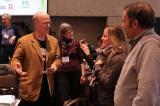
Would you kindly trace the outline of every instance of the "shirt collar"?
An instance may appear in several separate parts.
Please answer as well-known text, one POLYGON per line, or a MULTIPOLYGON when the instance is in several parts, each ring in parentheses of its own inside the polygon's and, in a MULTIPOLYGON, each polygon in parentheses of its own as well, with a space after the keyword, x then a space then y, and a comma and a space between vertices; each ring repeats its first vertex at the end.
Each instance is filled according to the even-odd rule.
POLYGON ((130 40, 129 43, 131 46, 131 51, 135 46, 138 42, 139 42, 142 37, 147 36, 153 34, 155 34, 155 32, 153 28, 145 30, 136 37, 130 40))
POLYGON ((6 27, 3 26, 3 28, 7 30, 12 28, 11 24, 10 26, 6 27))

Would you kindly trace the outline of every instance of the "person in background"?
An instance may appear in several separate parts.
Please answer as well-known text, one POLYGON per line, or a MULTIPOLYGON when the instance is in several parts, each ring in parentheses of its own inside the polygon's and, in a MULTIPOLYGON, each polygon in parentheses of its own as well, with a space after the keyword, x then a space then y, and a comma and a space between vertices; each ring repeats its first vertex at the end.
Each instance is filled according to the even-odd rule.
POLYGON ((159 68, 160 62, 160 38, 155 32, 153 28, 154 24, 155 15, 153 10, 150 4, 146 2, 133 2, 133 3, 126 5, 123 12, 122 19, 122 26, 126 34, 127 38, 130 38, 131 50, 126 60, 119 78, 118 82, 116 86, 115 93, 114 102, 115 100, 115 106, 160 106, 160 77, 159 79, 160 73, 160 66, 159 68))
POLYGON ((80 43, 80 47, 82 51, 84 58, 91 70, 92 68, 93 70, 94 65, 94 61, 91 60, 96 60, 97 56, 96 48, 92 45, 88 44, 89 43, 85 40, 87 39, 84 39, 79 41, 80 43))
POLYGON ((95 104, 95 100, 96 101, 94 97, 95 97, 96 94, 95 91, 94 87, 90 86, 90 82, 93 76, 94 72, 94 63, 97 58, 97 52, 95 47, 87 42, 86 39, 83 39, 79 41, 81 50, 83 54, 84 65, 84 69, 85 79, 81 82, 82 86, 81 93, 83 95, 82 97, 88 98, 88 102, 91 106, 91 104, 95 104))
POLYGON ((17 27, 13 24, 12 25, 11 19, 11 15, 7 14, 9 13, 3 13, 1 17, 2 25, 0 25, 0 64, 7 64, 9 63, 9 59, 12 57, 17 40, 21 37, 20 36, 19 31, 17 27))
POLYGON ((127 56, 127 53, 128 49, 126 45, 125 37, 121 27, 117 26, 107 26, 104 30, 103 37, 102 35, 102 40, 105 39, 108 39, 108 41, 106 40, 106 45, 109 45, 105 47, 97 59, 97 60, 95 63, 95 69, 97 77, 97 86, 96 84, 98 102, 99 106, 114 106, 114 93, 115 87, 122 69, 124 63, 127 56))
POLYGON ((60 57, 60 52, 59 48, 58 41, 57 39, 50 35, 48 35, 51 23, 50 16, 46 13, 42 12, 38 12, 33 16, 33 20, 34 32, 30 34, 24 36, 19 39, 16 46, 14 54, 11 60, 10 64, 15 73, 18 74, 19 78, 19 96, 21 100, 19 104, 19 106, 52 106, 51 99, 51 94, 53 94, 53 75, 57 70, 61 62, 60 57))
POLYGON ((84 67, 82 55, 80 48, 79 42, 74 39, 73 34, 73 28, 70 24, 66 23, 62 23, 60 26, 59 31, 59 43, 62 60, 62 65, 59 72, 55 74, 55 93, 58 93, 56 94, 60 99, 60 103, 57 103, 61 106, 66 105, 74 99, 80 97, 80 87, 81 89, 80 79, 83 79, 84 75, 84 67))
MULTIPOLYGON (((96 94, 94 98, 98 98, 96 99, 98 100, 94 99, 97 103, 98 102, 95 106, 114 106, 114 92, 116 84, 118 79, 124 62, 127 55, 128 48, 127 48, 125 40, 125 37, 121 27, 117 26, 107 26, 104 30, 104 32, 102 38, 101 37, 103 47, 100 53, 99 53, 94 65, 95 71, 95 77, 93 77, 93 80, 96 80, 95 86, 94 86, 96 93, 94 92, 92 92, 96 94)), ((84 45, 80 47, 82 48, 82 50, 87 54, 89 54, 88 50, 84 45)))

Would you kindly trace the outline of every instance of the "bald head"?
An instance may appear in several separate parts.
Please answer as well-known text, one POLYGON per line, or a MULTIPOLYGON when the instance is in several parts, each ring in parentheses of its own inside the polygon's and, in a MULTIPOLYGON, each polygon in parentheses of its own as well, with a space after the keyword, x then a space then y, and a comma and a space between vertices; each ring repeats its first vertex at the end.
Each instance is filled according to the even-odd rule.
POLYGON ((40 11, 40 12, 35 13, 32 19, 33 21, 33 22, 39 19, 40 18, 46 17, 50 17, 47 13, 43 12, 40 11))
POLYGON ((33 17, 33 23, 35 31, 36 32, 40 34, 41 35, 46 35, 49 31, 51 23, 50 17, 47 13, 43 12, 37 12, 33 17))

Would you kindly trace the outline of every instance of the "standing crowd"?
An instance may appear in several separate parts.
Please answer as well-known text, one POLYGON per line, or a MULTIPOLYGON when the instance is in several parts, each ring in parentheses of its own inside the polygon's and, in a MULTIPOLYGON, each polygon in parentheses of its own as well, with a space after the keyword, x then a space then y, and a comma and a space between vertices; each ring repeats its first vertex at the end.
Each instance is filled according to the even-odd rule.
POLYGON ((74 38, 74 29, 70 24, 65 22, 60 25, 58 38, 53 37, 49 33, 52 24, 50 17, 47 13, 41 12, 35 13, 32 19, 34 29, 32 33, 22 36, 20 36, 18 28, 13 24, 11 22, 11 16, 6 13, 2 15, 2 26, 0 26, 0 64, 10 64, 11 69, 18 76, 19 93, 19 97, 21 100, 18 106, 78 106, 78 104, 74 105, 74 101, 84 97, 85 87, 87 88, 87 102, 81 104, 79 100, 79 106, 160 106, 160 71, 159 67, 160 61, 160 37, 154 32, 154 22, 155 14, 151 6, 146 2, 134 2, 125 6, 122 16, 122 22, 121 26, 113 26, 107 25, 104 29, 103 33, 98 42, 96 48, 84 39, 79 41, 74 38))

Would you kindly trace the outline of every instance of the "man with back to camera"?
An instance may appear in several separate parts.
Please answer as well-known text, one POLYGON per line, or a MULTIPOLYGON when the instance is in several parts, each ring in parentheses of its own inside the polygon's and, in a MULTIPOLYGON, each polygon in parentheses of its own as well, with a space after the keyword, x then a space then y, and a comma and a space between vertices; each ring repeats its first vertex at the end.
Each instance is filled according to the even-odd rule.
POLYGON ((5 64, 9 63, 9 58, 11 58, 13 54, 15 46, 17 41, 20 36, 18 28, 13 24, 12 25, 11 19, 11 15, 7 13, 3 13, 5 14, 2 14, 1 18, 2 24, 0 27, 0 64, 5 64))
POLYGON ((160 73, 160 66, 159 68, 160 62, 160 38, 159 36, 155 34, 155 32, 153 28, 154 22, 154 12, 152 8, 149 3, 143 2, 135 2, 128 5, 124 8, 122 19, 122 27, 123 27, 127 37, 128 38, 130 39, 131 49, 130 53, 127 58, 122 70, 120 77, 116 86, 115 93, 114 102, 115 100, 115 106, 160 106, 160 77, 159 79, 160 73))
POLYGON ((34 32, 30 34, 24 36, 19 39, 17 43, 13 57, 11 60, 11 66, 14 71, 19 75, 19 96, 21 99, 19 106, 52 106, 51 97, 51 95, 53 91, 53 75, 57 70, 60 64, 60 53, 57 39, 49 35, 48 34, 51 24, 50 16, 46 13, 42 12, 38 12, 33 16, 33 20, 34 32))

